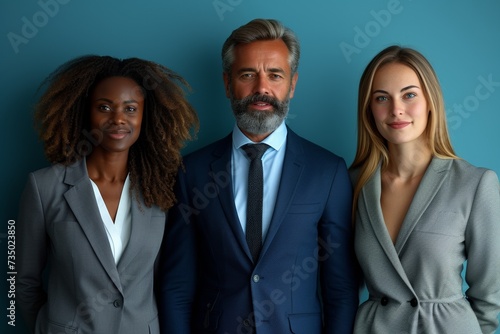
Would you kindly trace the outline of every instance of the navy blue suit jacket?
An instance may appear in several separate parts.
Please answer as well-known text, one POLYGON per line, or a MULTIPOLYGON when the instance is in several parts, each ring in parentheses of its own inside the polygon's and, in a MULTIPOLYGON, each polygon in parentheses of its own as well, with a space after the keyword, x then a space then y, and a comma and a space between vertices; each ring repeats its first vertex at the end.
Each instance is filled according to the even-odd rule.
POLYGON ((353 320, 358 306, 358 289, 352 243, 351 212, 352 189, 344 160, 330 152, 298 136, 288 128, 286 152, 278 194, 271 223, 258 260, 254 264, 233 201, 231 174, 231 135, 185 157, 184 161, 185 169, 179 172, 176 188, 177 205, 170 210, 164 241, 162 267, 163 274, 159 299, 162 332, 179 334, 190 333, 263 333, 267 334, 300 333, 314 334, 327 333, 352 333, 353 320))

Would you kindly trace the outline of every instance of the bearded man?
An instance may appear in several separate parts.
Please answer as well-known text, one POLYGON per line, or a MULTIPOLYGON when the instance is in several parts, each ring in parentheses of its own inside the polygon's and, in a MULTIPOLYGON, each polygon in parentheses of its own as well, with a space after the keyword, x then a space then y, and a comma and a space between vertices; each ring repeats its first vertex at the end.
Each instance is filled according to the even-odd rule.
POLYGON ((358 285, 356 263, 353 253, 351 215, 352 191, 345 161, 332 153, 300 137, 285 125, 290 99, 294 96, 300 52, 299 42, 293 32, 276 20, 255 19, 233 31, 224 44, 222 51, 223 73, 226 95, 230 99, 236 123, 230 135, 186 156, 175 187, 177 204, 169 213, 160 265, 163 273, 159 292, 161 330, 165 333, 187 334, 192 333, 258 333, 268 334, 305 333, 310 334, 333 333, 352 333, 353 321, 358 305, 358 285))

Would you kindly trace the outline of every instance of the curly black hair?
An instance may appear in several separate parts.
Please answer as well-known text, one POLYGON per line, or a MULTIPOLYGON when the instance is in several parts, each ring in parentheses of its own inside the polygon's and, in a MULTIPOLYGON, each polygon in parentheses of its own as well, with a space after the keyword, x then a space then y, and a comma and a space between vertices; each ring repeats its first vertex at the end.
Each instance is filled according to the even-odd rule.
POLYGON ((145 96, 143 118, 140 136, 129 152, 128 166, 131 188, 138 198, 142 197, 146 206, 156 205, 165 211, 175 203, 173 188, 176 174, 182 163, 181 149, 187 140, 193 139, 199 127, 199 121, 196 112, 186 97, 186 89, 190 90, 189 84, 180 76, 161 64, 137 58, 119 59, 108 56, 89 55, 76 58, 62 65, 49 75, 41 86, 48 86, 35 107, 35 120, 39 135, 44 144, 45 155, 50 162, 69 166, 92 152, 93 139, 89 131, 89 97, 97 84, 104 79, 117 76, 133 79, 141 88, 145 96))

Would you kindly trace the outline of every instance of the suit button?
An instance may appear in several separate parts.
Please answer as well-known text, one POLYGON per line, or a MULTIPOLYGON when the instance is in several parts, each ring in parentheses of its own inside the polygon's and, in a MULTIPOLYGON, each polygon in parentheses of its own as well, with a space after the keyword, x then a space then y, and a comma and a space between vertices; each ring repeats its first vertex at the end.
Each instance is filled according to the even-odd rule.
POLYGON ((388 298, 384 296, 384 297, 381 298, 381 304, 382 306, 386 306, 388 303, 388 298))
POLYGON ((114 302, 113 300, 113 305, 115 308, 119 308, 121 307, 121 303, 120 300, 115 300, 114 302))
POLYGON ((247 319, 246 318, 243 322, 243 325, 246 327, 251 327, 250 321, 247 319))
POLYGON ((410 304, 412 307, 416 307, 418 306, 418 302, 416 298, 412 298, 414 299, 410 300, 410 304))
POLYGON ((257 275, 253 275, 252 280, 254 280, 252 281, 256 283, 260 281, 260 276, 256 274, 257 275))

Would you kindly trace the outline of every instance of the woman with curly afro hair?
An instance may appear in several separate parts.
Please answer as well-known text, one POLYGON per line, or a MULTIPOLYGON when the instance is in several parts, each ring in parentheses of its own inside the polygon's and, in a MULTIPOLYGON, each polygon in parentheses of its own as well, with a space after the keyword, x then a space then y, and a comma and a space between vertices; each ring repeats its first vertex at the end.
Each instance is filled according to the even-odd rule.
POLYGON ((29 328, 35 333, 159 333, 154 287, 157 257, 165 228, 165 213, 175 202, 173 191, 176 173, 182 163, 181 150, 186 141, 192 139, 198 128, 198 117, 184 94, 189 85, 182 77, 160 64, 136 58, 120 60, 112 57, 91 55, 77 58, 62 65, 46 79, 47 88, 36 107, 35 118, 46 155, 53 166, 31 173, 21 199, 18 223, 18 256, 17 299, 29 328))

